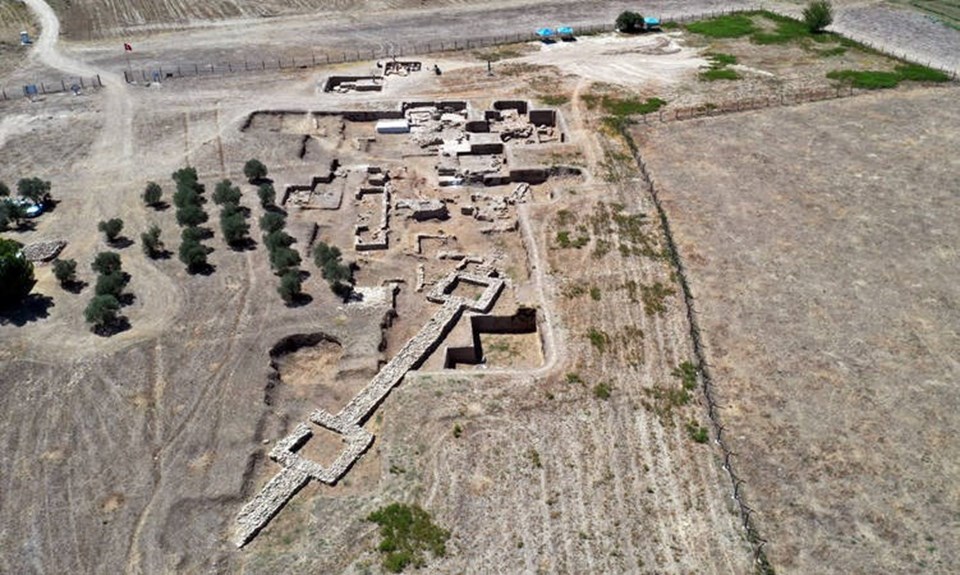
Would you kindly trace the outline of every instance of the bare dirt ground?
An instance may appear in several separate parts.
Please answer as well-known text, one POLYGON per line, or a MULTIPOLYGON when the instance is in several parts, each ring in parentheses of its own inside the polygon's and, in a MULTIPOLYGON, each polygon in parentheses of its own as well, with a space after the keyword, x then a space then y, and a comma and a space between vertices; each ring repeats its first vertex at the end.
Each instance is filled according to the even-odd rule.
MULTIPOLYGON (((689 327, 650 198, 644 195, 634 165, 582 101, 595 79, 625 77, 621 87, 643 94, 693 82, 700 60, 693 49, 671 54, 632 52, 641 40, 625 41, 622 54, 601 38, 583 42, 584 51, 603 52, 604 65, 570 71, 578 56, 570 50, 528 47, 489 78, 477 54, 460 53, 434 59, 447 73, 395 79, 380 94, 322 94, 316 89, 329 72, 371 72, 374 63, 141 87, 122 84, 116 41, 58 46, 53 35, 37 43, 38 63, 69 73, 101 73, 104 91, 2 103, 0 179, 10 183, 27 174, 50 179, 59 204, 27 231, 5 234, 23 242, 60 238, 70 243, 61 257, 77 259, 85 289, 78 295, 59 289, 48 266, 38 266, 36 294, 26 310, 0 324, 0 493, 0 572, 153 573, 180 572, 377 572, 375 527, 363 518, 389 501, 419 502, 453 533, 448 558, 430 562, 434 572, 750 572, 753 557, 730 497, 730 484, 714 443, 697 443, 690 430, 707 423, 697 390, 681 403, 677 365, 693 359, 689 327), (396 321, 384 332, 382 310, 345 306, 332 295, 312 262, 303 288, 313 300, 299 308, 282 305, 263 245, 235 252, 214 231, 211 275, 190 276, 177 259, 148 260, 135 241, 154 222, 173 252, 180 243, 172 209, 148 210, 138 197, 148 179, 160 182, 170 200, 172 170, 195 165, 208 190, 225 177, 241 185, 255 240, 260 240, 256 220, 263 212, 240 170, 250 156, 268 157, 277 184, 301 181, 330 152, 360 162, 352 138, 370 134, 370 126, 349 125, 340 138, 333 122, 307 129, 315 141, 301 159, 294 144, 305 132, 293 122, 248 133, 240 130, 252 111, 266 109, 394 108, 401 99, 467 99, 478 109, 501 97, 543 98, 562 94, 568 141, 541 154, 584 169, 583 177, 553 179, 534 190, 518 231, 491 239, 455 219, 422 226, 398 219, 399 250, 386 255, 360 255, 350 249, 356 205, 346 199, 342 213, 290 212, 290 232, 303 242, 313 224, 361 265, 361 286, 401 275, 396 321), (437 233, 453 229, 465 245, 503 253, 503 273, 515 284, 501 305, 537 304, 546 318, 549 357, 531 341, 520 346, 507 369, 444 372, 431 363, 402 384, 365 427, 378 436, 374 446, 335 488, 310 484, 241 552, 229 540, 237 510, 279 469, 264 454, 312 405, 335 407, 420 327, 430 308, 415 291, 411 235, 419 229, 437 233), (88 262, 106 246, 95 222, 122 215, 131 246, 120 249, 134 299, 124 310, 132 328, 108 339, 91 334, 81 318, 95 279, 88 262), (271 348, 283 337, 321 332, 341 342, 300 351, 278 362, 281 384, 272 388, 271 348), (662 71, 655 78, 644 72, 643 61, 662 71), (565 232, 579 248, 560 241, 565 232)), ((326 39, 332 48, 350 38, 381 42, 386 21, 396 22, 397 38, 444 36, 486 8, 459 7, 430 22, 384 5, 384 12, 351 15, 324 25, 287 18, 285 38, 274 28, 225 25, 149 37, 174 54, 208 56, 249 44, 283 46, 340 29, 326 39)), ((497 10, 519 30, 539 20, 521 8, 497 10)), ((377 142, 368 149, 375 160, 394 161, 400 148, 377 142)), ((594 18, 599 4, 565 3, 570 17, 594 18)), ((48 32, 59 24, 39 0, 30 0, 48 32)), ((335 443, 321 439, 315 457, 332 458, 335 443)), ((411 180, 433 161, 413 158, 411 180)), ((435 277, 442 270, 430 259, 427 272, 435 277)), ((789 555, 775 555, 784 567, 793 566, 789 555)), ((803 553, 821 549, 803 540, 803 553)))
POLYGON ((635 135, 658 184, 695 293, 717 388, 726 407, 721 413, 742 475, 773 565, 781 572, 955 572, 960 564, 957 485, 960 480, 956 442, 958 397, 958 279, 957 190, 960 168, 955 155, 942 151, 960 149, 958 111, 942 107, 959 95, 955 88, 894 93, 691 123, 635 135))

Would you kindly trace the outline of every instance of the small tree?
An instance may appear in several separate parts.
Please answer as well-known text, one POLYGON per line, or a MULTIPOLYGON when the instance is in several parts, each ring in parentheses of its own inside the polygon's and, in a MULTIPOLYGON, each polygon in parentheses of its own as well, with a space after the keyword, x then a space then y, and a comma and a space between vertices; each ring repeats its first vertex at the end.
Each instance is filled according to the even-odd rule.
POLYGON ((254 183, 265 178, 268 173, 267 167, 257 159, 251 159, 246 162, 243 170, 245 175, 250 183, 254 183))
POLYGON ((4 182, 0 181, 0 197, 6 197, 10 196, 10 189, 4 182))
POLYGON ((352 293, 354 280, 351 266, 342 262, 340 250, 335 246, 331 246, 319 241, 314 251, 314 260, 317 267, 321 269, 322 277, 326 279, 332 291, 337 295, 345 299, 352 293))
POLYGON ((622 11, 616 19, 615 26, 618 31, 626 33, 635 33, 642 30, 644 22, 642 15, 638 13, 630 11, 622 11))
POLYGON ((264 183, 259 186, 257 192, 261 205, 265 209, 274 206, 276 199, 276 193, 272 184, 264 183))
POLYGON ((242 213, 237 213, 221 215, 221 227, 224 238, 228 244, 235 247, 243 244, 248 239, 247 234, 249 231, 249 227, 242 213))
POLYGON ((806 25, 811 33, 820 33, 833 22, 833 17, 832 6, 828 0, 812 0, 803 11, 803 18, 806 25))
POLYGON ((289 304, 294 302, 302 295, 302 284, 300 278, 300 273, 298 269, 289 269, 282 275, 278 291, 284 301, 289 304))
POLYGON ((205 229, 194 226, 183 227, 181 234, 181 239, 185 242, 199 242, 204 238, 208 237, 208 233, 205 229))
POLYGON ((197 205, 187 205, 177 210, 176 219, 179 225, 187 227, 191 227, 198 226, 208 221, 209 217, 205 210, 201 207, 197 205))
POLYGON ((117 272, 98 275, 94 291, 98 295, 111 295, 117 298, 120 297, 128 282, 128 276, 123 272, 117 272))
POLYGON ((259 223, 261 230, 266 234, 281 230, 285 227, 285 218, 282 214, 275 212, 269 212, 260 217, 259 223))
POLYGON ((178 254, 180 261, 186 265, 189 273, 196 273, 204 270, 208 267, 207 257, 208 251, 206 247, 194 240, 181 242, 178 254))
POLYGON ((278 247, 270 252, 270 261, 273 268, 279 274, 286 273, 289 269, 298 267, 301 262, 299 254, 294 250, 288 247, 278 247))
POLYGON ((117 323, 119 319, 120 302, 115 296, 107 294, 96 295, 90 302, 84 312, 85 320, 92 325, 93 330, 99 332, 117 323))
POLYGON ((114 243, 119 236, 123 228, 123 221, 119 218, 113 218, 109 220, 99 222, 98 226, 98 230, 104 233, 106 240, 110 243, 114 243))
POLYGON ((195 187, 189 186, 179 186, 173 196, 173 203, 178 208, 183 208, 189 206, 199 206, 203 203, 203 199, 199 192, 195 187))
POLYGON ((272 252, 278 249, 288 247, 294 243, 295 243, 295 239, 284 231, 282 230, 277 230, 264 236, 264 243, 268 249, 272 252))
POLYGON ((22 245, 16 241, 0 238, 0 309, 11 308, 15 306, 28 295, 35 283, 32 263, 24 257, 21 251, 22 245))
POLYGON ((217 184, 215 191, 212 197, 215 204, 219 205, 230 204, 238 204, 242 196, 240 189, 232 185, 231 181, 226 179, 217 184))
POLYGON ((160 240, 161 230, 158 225, 154 224, 145 232, 141 234, 141 241, 143 250, 147 257, 154 259, 161 256, 165 252, 164 243, 160 240))
POLYGON ((99 252, 91 265, 92 269, 96 272, 103 275, 109 274, 121 271, 122 267, 122 263, 120 255, 117 252, 99 252))
POLYGON ((34 177, 32 178, 25 178, 18 181, 17 185, 18 193, 22 196, 31 200, 35 203, 41 203, 49 201, 50 196, 51 182, 34 177))
POLYGON ((53 271, 56 278, 62 287, 70 286, 76 282, 76 275, 77 263, 74 259, 63 260, 57 259, 53 265, 53 271))
POLYGON ((198 182, 198 176, 195 168, 191 167, 186 167, 175 171, 172 175, 172 179, 179 185, 187 185, 192 186, 198 182))
POLYGON ((6 229, 12 224, 19 228, 26 217, 26 207, 10 201, 4 200, 0 200, 0 230, 6 229))
POLYGON ((143 200, 145 204, 152 207, 156 207, 160 203, 162 196, 162 189, 160 185, 155 182, 148 182, 143 193, 143 200))

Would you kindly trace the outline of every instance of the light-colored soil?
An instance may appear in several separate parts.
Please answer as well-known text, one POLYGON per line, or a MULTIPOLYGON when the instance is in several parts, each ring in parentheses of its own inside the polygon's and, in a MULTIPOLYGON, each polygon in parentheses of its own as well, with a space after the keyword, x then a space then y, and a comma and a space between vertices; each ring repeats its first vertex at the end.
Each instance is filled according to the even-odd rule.
MULTIPOLYGON (((449 557, 429 563, 434 572, 482 572, 499 565, 506 572, 750 572, 752 557, 730 497, 730 484, 714 443, 695 443, 686 425, 707 423, 698 389, 685 405, 665 406, 659 397, 681 385, 673 370, 693 355, 686 316, 653 207, 631 162, 582 101, 595 79, 626 79, 620 87, 640 93, 692 81, 696 59, 691 52, 657 55, 637 39, 618 52, 609 38, 585 39, 582 50, 604 60, 595 67, 578 67, 573 45, 519 50, 520 61, 498 63, 491 78, 473 51, 432 58, 445 72, 391 80, 381 94, 322 94, 317 89, 326 74, 375 70, 374 63, 138 86, 123 84, 124 59, 116 40, 58 45, 58 21, 40 0, 28 0, 48 33, 33 50, 34 64, 73 74, 101 73, 103 91, 2 104, 0 180, 11 183, 28 174, 50 179, 59 204, 28 230, 4 234, 24 242, 61 238, 70 242, 61 257, 77 259, 84 289, 77 295, 58 288, 48 265, 37 266, 36 298, 0 325, 0 550, 0 572, 247 572, 363 572, 377 570, 375 526, 363 520, 369 512, 391 501, 418 501, 453 533, 449 557), (255 221, 264 213, 240 170, 248 157, 267 156, 277 187, 311 178, 324 155, 335 154, 347 165, 393 161, 406 149, 383 138, 361 155, 352 138, 372 133, 371 125, 340 124, 283 121, 279 131, 239 129, 254 110, 394 108, 401 99, 466 98, 478 110, 503 97, 544 98, 542 78, 569 100, 559 106, 569 130, 567 142, 544 154, 586 173, 536 186, 516 232, 486 235, 464 216, 419 225, 394 214, 397 248, 389 253, 358 254, 350 249, 357 207, 347 196, 340 212, 290 210, 289 229, 302 253, 312 225, 359 263, 358 282, 365 287, 402 278, 395 322, 385 331, 383 309, 347 306, 335 298, 308 257, 304 288, 313 300, 298 307, 283 306, 255 221), (508 315, 520 304, 537 306, 544 317, 542 359, 531 344, 505 369, 438 373, 433 362, 403 383, 364 426, 378 437, 372 448, 336 487, 308 485, 247 548, 238 552, 229 541, 236 512, 279 469, 265 454, 313 406, 333 408, 417 331, 435 307, 414 290, 416 261, 434 282, 454 265, 436 258, 437 244, 414 256, 411 236, 418 231, 456 234, 456 248, 494 255, 512 284, 494 312, 508 315), (140 232, 155 222, 173 253, 180 242, 173 209, 148 210, 138 197, 147 181, 159 181, 169 202, 174 169, 195 165, 208 191, 223 177, 241 185, 256 247, 231 251, 216 228, 218 208, 209 203, 213 274, 189 276, 178 259, 148 260, 137 245, 140 232), (93 291, 90 260, 106 246, 95 223, 118 215, 134 245, 119 249, 130 278, 129 329, 106 339, 90 333, 81 314, 93 291), (281 383, 270 390, 270 349, 283 336, 320 332, 338 338, 341 349, 305 349, 280 362, 281 383), (646 250, 639 250, 613 222, 613 214, 635 219, 646 250), (662 310, 646 311, 642 295, 660 282, 662 310), (317 142, 303 160, 295 154, 305 126, 317 142), (587 240, 580 248, 559 246, 561 228, 587 240), (576 213, 575 223, 559 223, 560 210, 576 213), (642 70, 666 61, 655 78, 642 70)), ((183 33, 163 33, 137 40, 134 59, 172 61, 314 45, 339 50, 357 43, 387 49, 390 42, 444 38, 495 13, 484 25, 499 32, 537 28, 543 14, 503 3, 451 7, 431 18, 405 3, 311 20, 299 16, 209 24, 225 10, 183 33)), ((565 2, 549 6, 573 23, 613 17, 625 3, 565 2)), ((434 193, 420 184, 436 159, 411 158, 403 193, 434 193)), ((893 107, 848 120, 873 127, 909 110, 893 107)), ((744 425, 745 442, 766 440, 768 428, 744 425)), ((335 440, 310 446, 321 460, 333 456, 335 440)), ((776 525, 776 505, 762 511, 761 528, 776 525)), ((793 566, 791 555, 776 548, 775 565, 793 566)), ((673 0, 649 8, 696 9, 673 0)), ((796 545, 806 554, 820 549, 805 539, 796 545)), ((467 189, 448 194, 462 204, 467 189)), ((731 4, 705 1, 704 8, 731 4)))
POLYGON ((960 148, 960 114, 942 106, 960 96, 955 88, 892 93, 692 123, 636 134, 661 193, 690 276, 716 387, 725 408, 721 413, 739 472, 777 572, 916 572, 949 573, 959 569, 956 484, 960 481, 956 412, 960 404, 957 388, 958 317, 957 190, 960 168, 955 155, 942 152, 960 148))

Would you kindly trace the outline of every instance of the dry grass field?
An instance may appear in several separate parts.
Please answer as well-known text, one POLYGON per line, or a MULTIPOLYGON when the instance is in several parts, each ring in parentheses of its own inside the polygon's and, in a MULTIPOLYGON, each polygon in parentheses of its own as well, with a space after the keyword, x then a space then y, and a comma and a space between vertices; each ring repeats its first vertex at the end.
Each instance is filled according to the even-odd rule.
POLYGON ((715 384, 726 408, 721 413, 742 475, 773 565, 781 572, 887 573, 898 572, 950 573, 958 569, 960 454, 956 447, 960 337, 957 201, 960 167, 954 151, 960 149, 960 114, 942 106, 960 95, 952 88, 900 92, 673 125, 666 129, 634 133, 659 187, 696 296, 715 384))
MULTIPOLYGON (((60 257, 78 260, 79 293, 60 288, 48 263, 37 265, 34 294, 23 308, 0 319, 0 573, 382 573, 371 512, 391 502, 418 503, 451 535, 445 558, 430 557, 425 573, 751 573, 755 560, 707 414, 682 288, 654 202, 626 145, 611 131, 605 99, 664 97, 673 105, 713 98, 718 86, 698 80, 708 46, 681 31, 627 38, 603 35, 568 43, 503 47, 491 76, 475 50, 429 57, 423 71, 386 79, 382 92, 325 93, 318 89, 329 74, 372 74, 374 62, 146 84, 124 84, 117 35, 140 33, 134 58, 202 57, 323 40, 332 48, 413 38, 438 38, 489 13, 524 31, 543 18, 523 3, 454 1, 118 3, 54 1, 68 42, 36 45, 29 66, 103 76, 103 90, 0 102, 0 182, 36 175, 51 181, 57 206, 24 228, 3 234, 24 243, 63 238, 69 243, 60 257), (537 333, 483 335, 491 363, 445 370, 442 345, 361 424, 375 443, 335 487, 311 482, 242 550, 233 543, 237 513, 281 467, 266 454, 315 407, 338 410, 399 352, 438 307, 417 290, 419 265, 432 283, 456 265, 438 254, 451 249, 485 256, 508 282, 492 313, 536 308, 537 333), (512 228, 491 231, 463 211, 476 191, 505 196, 514 186, 439 187, 436 156, 399 137, 376 135, 372 123, 302 113, 254 114, 265 111, 395 110, 401 101, 465 100, 478 115, 496 100, 516 98, 560 110, 563 142, 518 144, 509 161, 579 169, 534 185, 512 228), (181 241, 174 208, 149 209, 139 197, 147 181, 158 181, 171 203, 173 170, 192 165, 209 192, 225 177, 240 187, 254 242, 239 250, 226 245, 210 201, 209 274, 188 274, 176 253, 181 241), (265 212, 241 169, 251 156, 265 160, 279 192, 342 163, 331 185, 345 192, 338 210, 287 208, 287 229, 303 257, 305 300, 284 306, 257 222, 265 212), (443 221, 416 222, 393 205, 391 250, 357 252, 353 229, 371 198, 353 198, 371 164, 390 167, 399 198, 444 197, 452 215, 443 221), (128 242, 115 246, 131 279, 123 312, 130 327, 107 338, 91 332, 82 314, 94 291, 93 256, 108 247, 96 222, 122 216, 128 242), (384 304, 348 304, 334 296, 306 251, 314 235, 341 248, 364 288, 398 279, 394 316, 384 304), (158 224, 171 258, 149 259, 140 248, 140 232, 158 224), (279 341, 306 333, 321 340, 288 353, 277 353, 279 341), (419 246, 419 233, 456 236, 419 246), (324 15, 316 26, 299 13, 324 15)), ((953 452, 956 364, 956 181, 957 114, 946 106, 958 91, 911 86, 890 93, 641 129, 632 133, 656 178, 696 295, 728 440, 776 572, 956 571, 957 458, 953 452)), ((787 46, 767 63, 750 45, 737 45, 746 64, 785 84, 826 73, 823 61, 787 46)), ((583 22, 627 3, 558 2, 544 8, 583 22)), ((326 464, 341 446, 334 434, 322 433, 303 452, 326 464)), ((465 345, 471 334, 462 318, 443 345, 465 345)), ((843 65, 866 67, 890 62, 847 55, 843 65)), ((680 10, 681 2, 667 0, 649 9, 680 10)))

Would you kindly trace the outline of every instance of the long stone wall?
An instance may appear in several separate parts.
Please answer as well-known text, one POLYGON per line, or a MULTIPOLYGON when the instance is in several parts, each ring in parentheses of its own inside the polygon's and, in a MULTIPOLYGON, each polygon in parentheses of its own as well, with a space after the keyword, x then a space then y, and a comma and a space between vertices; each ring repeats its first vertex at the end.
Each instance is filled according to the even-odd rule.
POLYGON ((311 478, 332 485, 341 479, 373 443, 374 436, 361 427, 386 397, 402 380, 408 371, 417 367, 435 350, 467 309, 484 313, 491 308, 504 287, 504 279, 454 272, 438 285, 427 299, 443 305, 434 315, 377 374, 336 416, 318 408, 310 415, 309 422, 341 435, 347 446, 328 468, 300 456, 298 452, 314 435, 308 422, 298 424, 291 433, 276 443, 268 455, 283 468, 238 514, 234 542, 239 548, 250 541, 311 478), (478 300, 472 301, 445 292, 459 281, 484 286, 484 291, 478 300))

